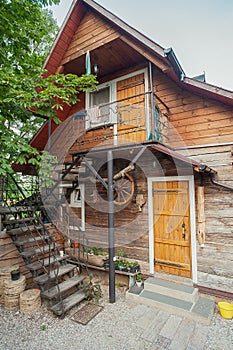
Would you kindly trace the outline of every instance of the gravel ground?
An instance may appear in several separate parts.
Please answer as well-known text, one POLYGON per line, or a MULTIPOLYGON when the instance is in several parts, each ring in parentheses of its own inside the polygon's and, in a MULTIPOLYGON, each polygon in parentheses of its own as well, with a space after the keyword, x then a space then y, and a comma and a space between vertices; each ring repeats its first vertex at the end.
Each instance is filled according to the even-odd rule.
MULTIPOLYGON (((19 312, 8 311, 1 307, 0 310, 0 350, 45 350, 50 349, 62 350, 66 349, 73 350, 111 350, 140 350, 144 349, 153 350, 170 349, 169 345, 172 340, 161 336, 164 331, 155 335, 162 329, 163 323, 161 325, 154 323, 155 327, 154 334, 152 331, 153 338, 148 332, 148 328, 151 322, 155 322, 154 317, 158 315, 165 320, 171 319, 171 315, 161 311, 133 303, 125 300, 125 290, 123 287, 117 288, 116 303, 111 305, 108 301, 107 293, 108 289, 104 287, 104 297, 101 303, 105 308, 85 326, 78 323, 73 322, 70 318, 78 308, 73 309, 64 319, 59 319, 47 310, 45 304, 35 313, 26 315, 19 312)), ((233 320, 225 320, 216 312, 210 326, 203 326, 192 321, 188 320, 194 330, 188 343, 177 345, 171 349, 178 350, 186 349, 191 350, 229 350, 233 349, 233 320), (200 330, 202 334, 203 340, 200 337, 200 330)), ((185 323, 186 319, 178 317, 179 321, 185 323)))

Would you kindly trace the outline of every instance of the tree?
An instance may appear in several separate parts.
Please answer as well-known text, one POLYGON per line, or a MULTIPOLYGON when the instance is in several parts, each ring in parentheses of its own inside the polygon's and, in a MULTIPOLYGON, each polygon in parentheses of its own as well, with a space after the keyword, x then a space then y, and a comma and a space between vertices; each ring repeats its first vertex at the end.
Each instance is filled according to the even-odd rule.
POLYGON ((60 122, 56 117, 56 111, 63 108, 64 104, 70 105, 78 102, 78 93, 96 87, 96 77, 84 75, 80 77, 72 74, 65 75, 61 74, 45 77, 42 64, 49 51, 58 29, 51 13, 43 7, 53 4, 58 4, 61 0, 0 0, 0 18, 1 22, 0 33, 0 144, 0 175, 12 171, 12 163, 22 164, 27 161, 34 165, 39 165, 41 154, 29 145, 30 139, 44 121, 44 118, 52 118, 56 123, 60 122))

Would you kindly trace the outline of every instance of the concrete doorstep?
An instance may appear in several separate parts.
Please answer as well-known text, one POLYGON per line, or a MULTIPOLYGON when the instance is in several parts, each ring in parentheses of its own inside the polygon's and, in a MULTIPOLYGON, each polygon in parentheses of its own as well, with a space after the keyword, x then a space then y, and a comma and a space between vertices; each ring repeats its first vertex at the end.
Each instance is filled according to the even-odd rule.
POLYGON ((131 300, 134 300, 138 303, 158 308, 164 311, 188 318, 205 324, 209 324, 214 310, 214 299, 198 295, 198 291, 194 287, 178 283, 150 277, 144 282, 144 288, 139 289, 136 285, 128 290, 126 297, 131 300))

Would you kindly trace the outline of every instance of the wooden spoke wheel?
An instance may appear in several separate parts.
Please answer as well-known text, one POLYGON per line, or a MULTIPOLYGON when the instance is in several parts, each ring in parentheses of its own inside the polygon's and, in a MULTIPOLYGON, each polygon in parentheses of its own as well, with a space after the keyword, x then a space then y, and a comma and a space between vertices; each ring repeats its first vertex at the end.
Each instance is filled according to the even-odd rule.
POLYGON ((132 198, 134 193, 134 181, 132 177, 128 174, 126 174, 125 177, 115 180, 115 184, 114 192, 115 190, 114 197, 114 203, 117 205, 124 205, 128 203, 132 198))

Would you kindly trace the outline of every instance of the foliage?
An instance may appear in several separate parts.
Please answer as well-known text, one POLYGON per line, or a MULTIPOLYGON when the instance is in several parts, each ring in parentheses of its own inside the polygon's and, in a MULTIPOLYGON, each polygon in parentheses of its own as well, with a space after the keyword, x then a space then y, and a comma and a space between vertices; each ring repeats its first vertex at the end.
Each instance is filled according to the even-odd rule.
POLYGON ((84 248, 84 252, 90 254, 92 254, 97 256, 101 255, 99 256, 105 256, 109 255, 105 252, 104 252, 102 247, 92 247, 88 249, 84 248))
POLYGON ((40 331, 45 331, 47 328, 45 324, 42 324, 40 328, 42 330, 40 331))
POLYGON ((142 274, 140 273, 136 275, 136 280, 137 282, 141 282, 142 280, 142 274))
POLYGON ((12 171, 11 164, 15 163, 24 164, 29 156, 29 163, 38 167, 41 157, 40 153, 30 146, 29 142, 34 134, 47 118, 52 118, 57 124, 56 112, 63 109, 65 105, 70 105, 78 102, 78 93, 96 87, 96 79, 93 75, 79 77, 73 74, 58 74, 47 76, 42 68, 42 64, 49 51, 58 29, 51 13, 43 7, 55 3, 59 3, 59 0, 0 0, 0 18, 1 22, 0 33, 0 146, 0 160, 1 166, 0 175, 12 171))
POLYGON ((97 281, 93 282, 93 276, 91 273, 89 276, 89 282, 85 284, 84 289, 85 287, 85 296, 88 301, 93 300, 97 303, 99 303, 101 297, 103 296, 100 284, 100 281, 97 281))
POLYGON ((123 257, 122 258, 126 255, 125 254, 123 249, 119 249, 117 252, 117 256, 119 257, 123 257))
POLYGON ((32 176, 23 176, 23 178, 20 174, 17 173, 13 174, 9 174, 3 178, 0 175, 0 179, 3 192, 3 197, 2 195, 1 199, 3 202, 4 200, 7 205, 18 203, 25 199, 29 197, 38 190, 38 185, 37 178, 32 176))

